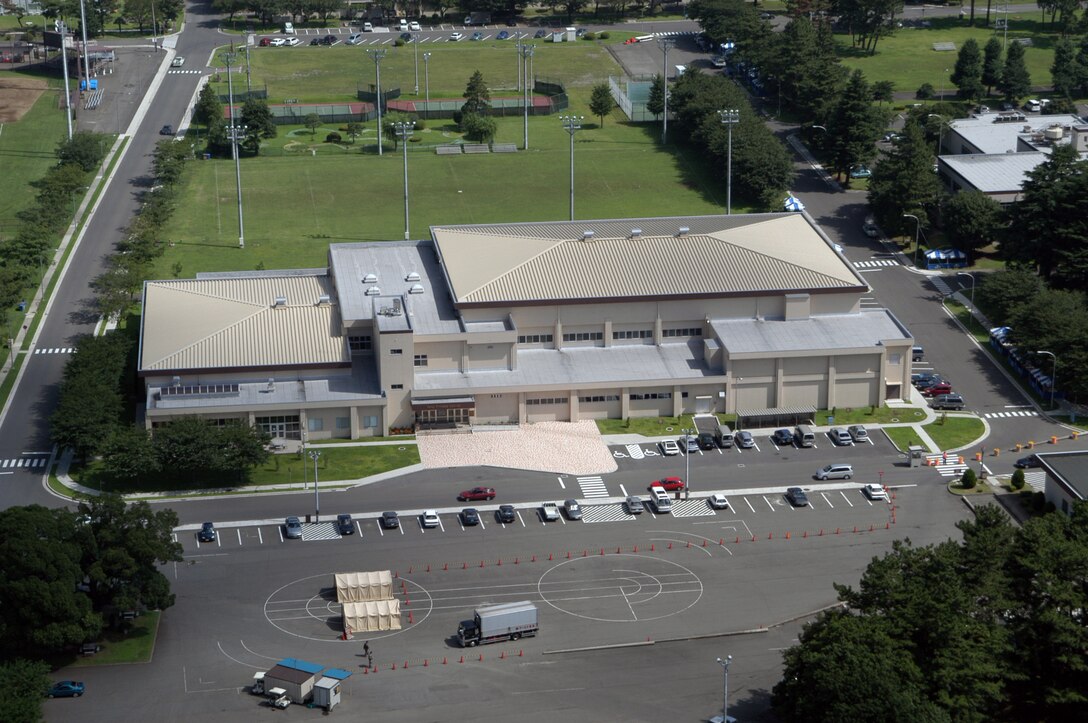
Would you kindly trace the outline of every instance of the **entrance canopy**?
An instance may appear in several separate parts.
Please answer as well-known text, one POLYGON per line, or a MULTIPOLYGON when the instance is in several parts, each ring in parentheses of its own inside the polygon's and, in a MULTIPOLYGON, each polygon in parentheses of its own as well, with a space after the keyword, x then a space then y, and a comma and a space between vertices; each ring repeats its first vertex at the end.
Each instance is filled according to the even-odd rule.
POLYGON ((815 418, 816 407, 801 406, 803 407, 791 407, 756 409, 737 409, 737 430, 751 427, 761 427, 787 425, 810 422, 815 418))

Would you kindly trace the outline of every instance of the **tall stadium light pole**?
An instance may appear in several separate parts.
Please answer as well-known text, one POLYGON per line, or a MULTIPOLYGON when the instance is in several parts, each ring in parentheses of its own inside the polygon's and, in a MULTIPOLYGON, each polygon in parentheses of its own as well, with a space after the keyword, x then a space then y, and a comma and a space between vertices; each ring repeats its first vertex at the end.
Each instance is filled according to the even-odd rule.
POLYGON ((731 215, 731 197, 732 169, 731 161, 732 151, 732 136, 733 126, 739 123, 739 110, 733 109, 727 109, 718 111, 721 123, 727 127, 728 131, 727 162, 727 215, 731 215))
MULTIPOLYGON (((529 77, 525 77, 524 82, 523 94, 524 114, 524 150, 527 150, 529 146, 528 139, 528 123, 532 84, 529 77)), ((528 74, 529 63, 535 50, 535 45, 530 44, 522 46, 521 50, 524 57, 524 62, 520 65, 524 73, 528 74)))
POLYGON ((64 85, 65 106, 67 126, 67 139, 71 141, 73 133, 72 124, 71 105, 70 101, 71 99, 69 83, 69 78, 66 48, 67 27, 62 23, 58 25, 61 36, 62 54, 62 62, 64 85))
POLYGON ((915 240, 914 259, 913 263, 916 268, 918 262, 917 260, 919 247, 920 221, 917 215, 911 214, 901 214, 905 218, 912 218, 915 222, 916 227, 915 240))
POLYGON ((245 44, 246 62, 246 76, 247 100, 250 96, 251 90, 251 72, 249 51, 250 52, 249 44, 245 44))
POLYGON ((431 56, 431 52, 425 52, 423 55, 425 67, 425 102, 429 105, 429 59, 431 56))
POLYGON ((240 156, 238 148, 238 144, 245 134, 245 127, 236 124, 233 100, 233 88, 231 67, 234 59, 234 53, 226 53, 228 77, 228 104, 230 111, 230 125, 228 132, 232 150, 232 155, 235 165, 236 177, 239 235, 239 248, 245 249, 241 178, 240 171, 240 156))
POLYGON ((400 140, 403 150, 404 199, 404 217, 405 227, 404 234, 405 240, 408 240, 410 235, 409 228, 409 196, 408 175, 407 152, 408 139, 413 135, 415 123, 414 121, 403 122, 399 121, 393 124, 395 133, 400 140))
POLYGON ((413 33, 412 40, 414 47, 414 95, 418 96, 419 86, 418 68, 419 54, 418 50, 419 42, 419 33, 413 33))
POLYGON ((574 137, 576 132, 581 129, 581 122, 585 118, 582 116, 560 116, 560 119, 563 124, 564 128, 570 135, 570 220, 574 221, 574 202, 575 198, 574 193, 574 137))
POLYGON ((314 523, 319 522, 320 511, 319 498, 318 469, 318 461, 321 455, 320 451, 315 450, 308 453, 309 457, 313 460, 314 465, 315 495, 315 514, 314 523))
POLYGON ((1057 366, 1057 357, 1053 352, 1041 350, 1037 350, 1034 354, 1050 356, 1053 362, 1052 369, 1050 392, 1050 409, 1054 408, 1055 391, 1057 380, 1056 374, 1057 366))
POLYGON ((157 37, 157 23, 155 9, 155 5, 154 0, 152 0, 151 4, 151 8, 153 31, 153 35, 152 40, 154 49, 157 50, 159 49, 159 43, 157 37))
POLYGON ((517 90, 521 92, 523 88, 522 83, 524 74, 523 65, 524 65, 523 58, 523 49, 520 32, 516 37, 516 44, 515 44, 518 67, 517 90))
POLYGON ((90 72, 88 50, 88 45, 86 19, 84 0, 80 0, 80 11, 83 51, 82 49, 84 64, 84 76, 86 83, 86 89, 90 91, 90 72))
POLYGON ((378 150, 379 156, 383 155, 383 149, 382 138, 383 134, 382 123, 381 91, 380 80, 380 65, 387 52, 385 49, 368 49, 367 53, 371 56, 375 63, 376 71, 376 98, 378 129, 378 150))
POLYGON ((723 670, 723 679, 724 677, 723 688, 722 721, 724 723, 728 721, 727 711, 728 687, 728 672, 732 659, 732 655, 727 655, 725 659, 719 658, 717 660, 718 664, 722 666, 723 670))
POLYGON ((663 85, 662 89, 663 93, 663 111, 662 142, 663 145, 667 143, 667 127, 668 105, 668 53, 673 44, 673 40, 669 38, 661 38, 658 41, 663 51, 663 85))

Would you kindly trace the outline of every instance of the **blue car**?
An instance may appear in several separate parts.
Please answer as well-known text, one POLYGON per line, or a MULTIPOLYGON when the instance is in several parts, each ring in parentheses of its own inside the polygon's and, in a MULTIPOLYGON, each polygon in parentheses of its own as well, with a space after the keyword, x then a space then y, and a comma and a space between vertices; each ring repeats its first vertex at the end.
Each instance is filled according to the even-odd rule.
POLYGON ((83 682, 71 681, 60 681, 52 686, 46 696, 50 698, 69 697, 79 697, 84 693, 85 687, 83 682))
POLYGON ((496 39, 501 41, 510 38, 510 33, 505 30, 498 32, 496 39))

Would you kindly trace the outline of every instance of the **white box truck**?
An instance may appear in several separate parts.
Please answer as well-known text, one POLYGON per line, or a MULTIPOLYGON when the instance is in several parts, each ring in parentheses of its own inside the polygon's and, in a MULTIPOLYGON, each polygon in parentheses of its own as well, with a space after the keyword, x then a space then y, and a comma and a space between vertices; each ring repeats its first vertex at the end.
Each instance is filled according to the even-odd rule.
POLYGON ((457 638, 461 647, 473 647, 478 644, 483 644, 506 640, 517 640, 522 637, 535 636, 539 629, 537 608, 530 602, 524 601, 479 607, 475 610, 473 619, 461 622, 458 627, 457 638))

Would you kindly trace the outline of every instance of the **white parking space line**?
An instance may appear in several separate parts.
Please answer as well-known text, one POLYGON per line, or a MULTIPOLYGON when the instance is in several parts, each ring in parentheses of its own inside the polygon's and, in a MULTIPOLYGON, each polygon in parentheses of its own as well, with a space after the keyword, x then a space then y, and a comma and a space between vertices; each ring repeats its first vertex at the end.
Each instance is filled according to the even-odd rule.
POLYGON ((558 479, 561 489, 566 490, 565 485, 563 480, 561 476, 558 479))
POLYGON ((444 526, 441 520, 441 518, 439 518, 439 529, 443 532, 445 532, 444 526))
POLYGON ((381 536, 384 537, 384 533, 383 526, 379 523, 377 523, 377 527, 381 536))
POLYGON ((567 524, 567 521, 565 516, 561 511, 559 517, 559 518, 563 525, 567 524))
POLYGON ((480 522, 479 522, 481 529, 487 530, 486 529, 486 527, 484 523, 484 515, 480 515, 480 522))
POLYGON ((520 510, 518 510, 517 513, 518 518, 521 523, 523 527, 527 527, 522 516, 520 510))
POLYGON ((277 531, 279 535, 281 544, 284 540, 282 528, 283 527, 277 526, 277 531))
POLYGON ((628 496, 628 494, 623 484, 620 484, 619 487, 621 492, 621 496, 625 496, 624 497, 628 496))
POLYGON ((774 507, 772 503, 764 496, 762 497, 764 500, 768 505, 768 506, 772 512, 774 511, 774 507))
POLYGON ((821 495, 832 509, 834 509, 834 505, 831 503, 826 494, 821 492, 821 495))
POLYGON ((855 506, 853 504, 846 495, 844 491, 840 491, 840 493, 849 506, 851 507, 855 506))
POLYGON ((755 512, 754 508, 751 504, 746 497, 742 498, 749 507, 752 513, 754 514, 755 512))
POLYGON ((754 449, 757 451, 761 451, 761 450, 758 445, 759 444, 754 442, 754 449))
POLYGON ((354 524, 355 524, 357 532, 360 538, 362 537, 362 530, 361 521, 356 520, 354 524))
POLYGON ((259 526, 257 529, 258 533, 259 541, 260 544, 263 544, 263 535, 261 530, 259 526))
POLYGON ((403 535, 405 534, 403 525, 398 525, 397 529, 401 532, 399 533, 403 535))

